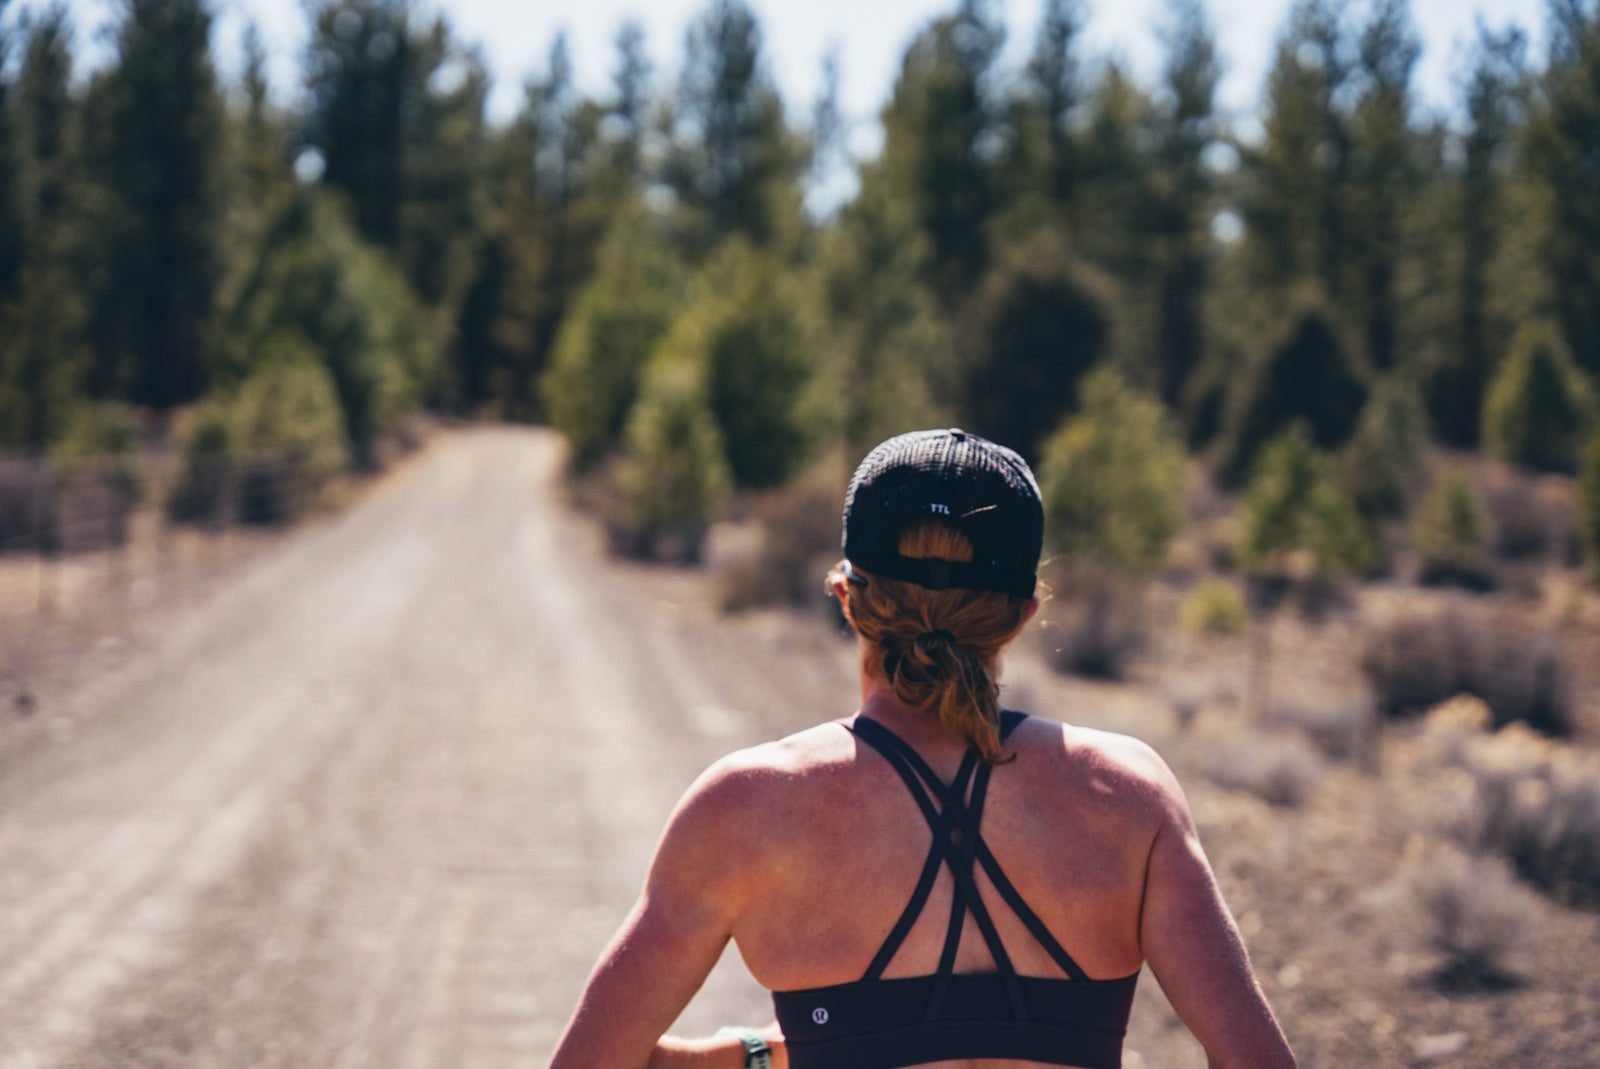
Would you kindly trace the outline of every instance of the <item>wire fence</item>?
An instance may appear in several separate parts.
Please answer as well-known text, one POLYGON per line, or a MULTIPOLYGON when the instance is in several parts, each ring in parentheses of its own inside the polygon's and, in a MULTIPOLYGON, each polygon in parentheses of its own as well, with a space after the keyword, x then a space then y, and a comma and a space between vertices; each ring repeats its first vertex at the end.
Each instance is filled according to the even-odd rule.
POLYGON ((89 643, 118 641, 141 615, 195 596, 231 570, 243 556, 313 508, 326 480, 291 453, 196 455, 153 454, 80 458, 0 457, 0 702, 10 699, 23 714, 30 708, 32 683, 57 652, 89 643))

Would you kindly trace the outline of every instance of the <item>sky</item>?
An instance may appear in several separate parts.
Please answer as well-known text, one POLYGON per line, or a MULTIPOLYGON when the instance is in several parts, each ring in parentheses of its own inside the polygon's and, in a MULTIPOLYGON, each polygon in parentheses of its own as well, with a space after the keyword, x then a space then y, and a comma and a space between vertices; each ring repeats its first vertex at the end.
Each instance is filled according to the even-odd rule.
MULTIPOLYGON (((609 92, 616 29, 625 18, 634 17, 644 25, 659 88, 674 84, 687 22, 706 6, 706 0, 421 0, 424 7, 445 13, 461 40, 480 46, 497 81, 489 103, 492 118, 509 119, 521 102, 523 82, 544 69, 554 32, 565 29, 579 88, 599 96, 609 92)), ((841 109, 851 128, 849 145, 857 155, 871 154, 877 141, 876 117, 891 88, 906 44, 930 19, 954 9, 956 0, 747 0, 762 23, 770 68, 795 119, 806 118, 821 86, 822 58, 831 47, 839 49, 841 109)), ((1480 16, 1496 30, 1514 21, 1530 33, 1537 56, 1542 50, 1543 0, 1413 0, 1413 17, 1424 47, 1415 77, 1422 106, 1444 112, 1456 106, 1462 55, 1480 16)), ((1257 110, 1274 45, 1292 0, 1208 0, 1226 70, 1218 101, 1227 114, 1244 121, 1257 110)), ((272 59, 271 72, 281 98, 289 100, 298 81, 298 61, 307 36, 305 11, 298 0, 213 0, 217 12, 216 49, 224 77, 238 71, 239 37, 248 21, 257 23, 272 59)), ((1155 83, 1162 59, 1157 35, 1164 0, 1083 0, 1089 13, 1080 55, 1091 63, 1116 56, 1144 86, 1155 83)), ((1043 0, 996 0, 1009 32, 1003 61, 1014 70, 1026 62, 1043 0)), ((110 21, 116 0, 69 0, 87 67, 106 53, 105 35, 97 31, 110 21)), ((13 9, 43 0, 16 0, 13 9)))

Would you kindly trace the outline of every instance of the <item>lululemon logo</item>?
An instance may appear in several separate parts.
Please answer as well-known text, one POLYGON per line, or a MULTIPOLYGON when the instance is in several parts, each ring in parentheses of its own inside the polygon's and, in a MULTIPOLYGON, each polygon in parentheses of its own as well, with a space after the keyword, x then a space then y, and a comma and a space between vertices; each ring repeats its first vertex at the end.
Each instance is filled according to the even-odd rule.
POLYGON ((818 1025, 825 1025, 829 1019, 829 1013, 824 1007, 818 1007, 813 1010, 812 1017, 813 1021, 818 1025))

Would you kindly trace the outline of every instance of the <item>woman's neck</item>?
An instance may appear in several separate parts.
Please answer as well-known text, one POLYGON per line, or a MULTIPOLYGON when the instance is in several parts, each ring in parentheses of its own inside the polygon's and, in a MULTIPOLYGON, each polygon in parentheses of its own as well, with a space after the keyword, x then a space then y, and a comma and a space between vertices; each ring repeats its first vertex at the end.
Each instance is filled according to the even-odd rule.
POLYGON ((953 738, 946 732, 935 714, 907 706, 899 701, 887 681, 864 676, 862 692, 862 704, 858 714, 883 724, 930 760, 937 753, 947 750, 955 754, 964 753, 968 743, 953 738))

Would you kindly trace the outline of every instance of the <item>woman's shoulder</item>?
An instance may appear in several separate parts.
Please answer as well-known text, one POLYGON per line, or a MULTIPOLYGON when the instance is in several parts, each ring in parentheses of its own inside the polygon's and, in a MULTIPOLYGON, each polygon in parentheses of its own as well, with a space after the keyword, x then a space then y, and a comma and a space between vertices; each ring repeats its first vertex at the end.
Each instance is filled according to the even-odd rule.
POLYGON ((1058 789, 1091 795, 1100 802, 1123 805, 1162 816, 1183 807, 1183 794, 1175 776, 1160 754, 1145 741, 1128 735, 1029 716, 1014 738, 1030 757, 1034 772, 1058 789))
POLYGON ((731 817, 760 824, 765 812, 791 810, 797 792, 815 790, 829 779, 848 773, 855 753, 848 733, 838 723, 829 721, 779 739, 732 751, 710 764, 685 795, 684 804, 709 813, 726 811, 731 817))

